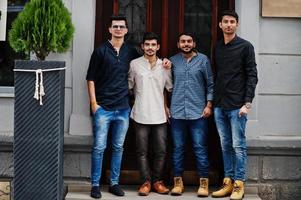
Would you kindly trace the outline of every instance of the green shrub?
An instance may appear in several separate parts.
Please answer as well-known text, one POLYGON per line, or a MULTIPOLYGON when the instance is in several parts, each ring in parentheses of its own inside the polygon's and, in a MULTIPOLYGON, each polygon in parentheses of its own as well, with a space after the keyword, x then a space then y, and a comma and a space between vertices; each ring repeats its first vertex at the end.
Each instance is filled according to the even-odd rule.
POLYGON ((73 36, 74 31, 74 27, 71 20, 70 14, 65 6, 61 0, 32 0, 26 4, 23 11, 19 13, 19 14, 13 23, 12 28, 9 32, 9 42, 12 48, 17 52, 24 52, 25 54, 29 54, 33 51, 39 60, 45 60, 45 57, 51 52, 62 53, 67 51, 70 46, 73 36))

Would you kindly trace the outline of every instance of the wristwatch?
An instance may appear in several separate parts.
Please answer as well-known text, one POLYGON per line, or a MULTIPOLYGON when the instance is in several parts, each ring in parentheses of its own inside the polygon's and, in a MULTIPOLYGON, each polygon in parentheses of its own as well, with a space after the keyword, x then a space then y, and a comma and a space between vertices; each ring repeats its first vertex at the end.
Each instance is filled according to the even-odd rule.
POLYGON ((245 103, 245 107, 248 109, 251 109, 252 105, 250 102, 246 102, 248 103, 245 103))

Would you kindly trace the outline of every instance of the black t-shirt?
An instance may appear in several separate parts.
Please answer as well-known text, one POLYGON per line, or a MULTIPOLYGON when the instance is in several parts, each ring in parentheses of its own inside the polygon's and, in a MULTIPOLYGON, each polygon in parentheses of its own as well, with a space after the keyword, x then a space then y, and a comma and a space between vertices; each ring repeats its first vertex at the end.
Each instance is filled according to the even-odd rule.
POLYGON ((140 56, 134 47, 124 43, 121 47, 118 54, 109 41, 106 41, 97 48, 94 51, 91 57, 89 67, 87 73, 86 80, 94 81, 95 85, 96 100, 104 109, 109 110, 114 110, 127 108, 129 107, 128 92, 128 76, 129 64, 131 60, 136 58, 140 56))
POLYGON ((226 44, 225 44, 223 40, 219 41, 216 46, 215 56, 216 64, 216 74, 214 94, 214 100, 215 106, 220 107, 226 109, 237 109, 241 107, 244 103, 253 101, 256 85, 258 80, 257 76, 257 72, 255 58, 254 48, 251 43, 237 36, 233 40, 226 44))

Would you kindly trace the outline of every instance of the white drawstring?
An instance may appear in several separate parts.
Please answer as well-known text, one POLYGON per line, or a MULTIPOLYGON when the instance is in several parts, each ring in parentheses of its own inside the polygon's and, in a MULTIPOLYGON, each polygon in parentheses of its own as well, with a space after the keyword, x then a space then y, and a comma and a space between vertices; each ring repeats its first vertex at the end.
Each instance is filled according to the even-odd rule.
POLYGON ((67 68, 57 68, 53 69, 43 69, 45 70, 40 69, 34 70, 18 69, 14 69, 14 71, 23 72, 35 72, 36 74, 35 87, 34 98, 37 100, 39 100, 39 104, 42 105, 43 105, 42 97, 46 95, 45 94, 43 82, 43 72, 52 71, 64 70, 67 68))
POLYGON ((43 71, 41 69, 37 69, 39 70, 36 70, 36 74, 35 89, 34 98, 40 101, 40 105, 43 105, 42 98, 45 95, 43 83, 43 71), (39 81, 40 79, 40 83, 39 81))

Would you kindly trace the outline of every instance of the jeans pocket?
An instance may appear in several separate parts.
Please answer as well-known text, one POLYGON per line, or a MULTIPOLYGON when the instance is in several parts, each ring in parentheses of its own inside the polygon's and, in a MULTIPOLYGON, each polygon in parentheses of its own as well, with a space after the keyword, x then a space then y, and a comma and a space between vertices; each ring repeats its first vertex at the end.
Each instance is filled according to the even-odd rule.
POLYGON ((103 109, 100 105, 93 114, 96 115, 99 111, 103 109))
POLYGON ((242 116, 245 121, 249 120, 248 119, 248 114, 246 114, 242 116))

